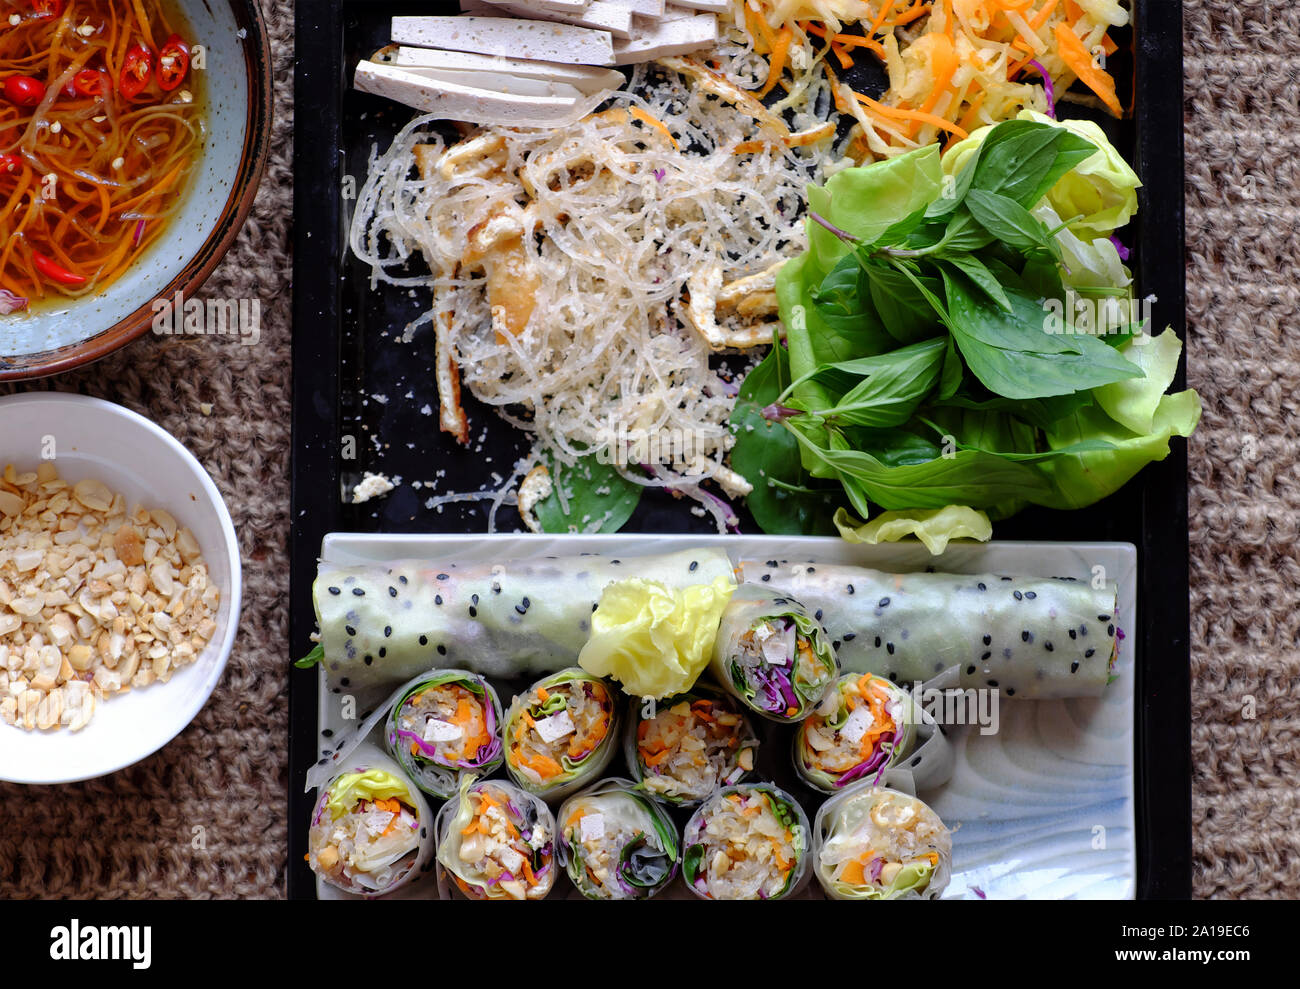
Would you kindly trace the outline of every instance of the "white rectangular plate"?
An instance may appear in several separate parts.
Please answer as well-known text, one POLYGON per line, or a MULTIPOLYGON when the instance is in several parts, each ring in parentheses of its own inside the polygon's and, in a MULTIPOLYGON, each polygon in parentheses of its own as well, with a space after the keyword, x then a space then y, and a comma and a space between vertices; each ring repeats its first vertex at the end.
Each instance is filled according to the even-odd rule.
MULTIPOLYGON (((1002 700, 997 733, 982 736, 975 725, 948 729, 956 754, 956 773, 947 785, 920 794, 953 830, 953 876, 944 898, 1115 899, 1135 897, 1136 853, 1134 814, 1135 634, 1121 640, 1115 679, 1101 699, 1041 701, 1002 700)), ((901 573, 932 567, 940 571, 1115 580, 1119 591, 1117 614, 1125 630, 1136 630, 1137 548, 1127 543, 1005 542, 952 544, 941 557, 933 557, 919 544, 856 546, 825 537, 588 535, 575 536, 330 534, 323 543, 322 559, 344 565, 411 559, 481 562, 584 553, 614 553, 626 557, 705 546, 726 548, 734 563, 749 558, 852 564, 901 573)), ((322 689, 319 713, 320 728, 337 731, 345 725, 322 689)), ((435 894, 429 881, 419 881, 391 898, 424 898, 435 894)), ((353 898, 319 882, 317 891, 322 899, 353 898)), ((554 894, 564 895, 567 879, 560 879, 554 894)))

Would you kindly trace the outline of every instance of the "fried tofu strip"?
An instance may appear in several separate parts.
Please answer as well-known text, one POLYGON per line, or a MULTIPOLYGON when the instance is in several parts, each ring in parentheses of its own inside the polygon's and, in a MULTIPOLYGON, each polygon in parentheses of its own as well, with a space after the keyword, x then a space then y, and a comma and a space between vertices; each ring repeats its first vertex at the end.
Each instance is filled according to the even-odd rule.
POLYGON ((771 343, 774 324, 770 319, 779 313, 775 290, 776 274, 786 262, 782 261, 759 273, 723 285, 721 269, 715 266, 695 271, 688 279, 687 286, 690 298, 686 310, 687 319, 712 350, 746 349, 771 343), (725 329, 718 323, 718 316, 736 313, 749 321, 748 325, 732 330, 725 329))

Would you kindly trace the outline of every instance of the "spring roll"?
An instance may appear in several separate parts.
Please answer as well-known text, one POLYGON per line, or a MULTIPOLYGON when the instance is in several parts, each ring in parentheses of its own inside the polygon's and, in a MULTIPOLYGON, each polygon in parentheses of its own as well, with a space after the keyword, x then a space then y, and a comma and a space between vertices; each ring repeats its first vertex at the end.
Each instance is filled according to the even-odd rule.
POLYGON ((801 777, 812 786, 826 792, 834 792, 859 779, 873 777, 896 764, 910 753, 916 740, 917 715, 910 694, 886 679, 870 674, 848 674, 837 679, 834 687, 810 717, 798 725, 794 740, 794 763, 801 777))
POLYGON ((618 717, 614 691, 606 682, 575 666, 544 678, 514 699, 506 718, 504 735, 506 771, 520 787, 549 801, 558 801, 598 779, 617 749, 618 717))
POLYGON ((627 763, 642 790, 656 798, 677 806, 694 807, 720 786, 740 783, 755 767, 758 739, 741 705, 727 693, 698 685, 692 691, 652 704, 633 699, 624 746, 627 763))
POLYGON ((814 872, 827 894, 835 899, 938 899, 950 879, 952 845, 951 834, 935 812, 918 798, 890 789, 874 787, 868 780, 855 784, 829 800, 819 809, 814 826, 814 872))
POLYGON ((1122 635, 1116 624, 1117 593, 1113 581, 1098 589, 1092 583, 1070 579, 931 573, 889 574, 854 566, 789 563, 773 560, 742 563, 744 581, 797 597, 818 618, 833 641, 841 667, 847 672, 873 673, 907 686, 946 674, 962 688, 996 688, 1006 697, 1042 699, 1101 695, 1108 681, 1122 635))
POLYGON ((724 612, 711 659, 714 675, 733 695, 752 710, 773 721, 793 724, 808 716, 824 696, 838 672, 835 654, 823 629, 800 602, 789 596, 773 596, 763 588, 741 586, 724 612))
POLYGON ((321 879, 348 893, 372 897, 392 892, 416 878, 430 860, 433 849, 433 815, 419 790, 407 779, 395 761, 374 746, 366 744, 357 748, 346 772, 339 774, 324 787, 314 809, 309 836, 308 864, 321 879))
POLYGON ((722 788, 702 804, 686 825, 683 843, 683 875, 690 890, 705 899, 781 899, 796 893, 806 878, 808 869, 809 829, 807 817, 797 801, 773 784, 761 783, 722 788))
POLYGON ((554 844, 555 824, 550 810, 543 801, 506 782, 488 780, 476 782, 469 776, 463 777, 457 796, 442 806, 437 819, 437 860, 462 894, 471 899, 510 900, 539 900, 546 897, 555 882, 554 844))
POLYGON ((568 798, 559 811, 560 829, 556 844, 558 857, 577 889, 588 899, 647 899, 662 890, 677 874, 681 848, 675 825, 660 805, 640 792, 631 781, 617 778, 603 781, 568 798))
POLYGON ((461 670, 435 670, 409 687, 392 706, 385 737, 388 748, 408 775, 425 792, 444 800, 456 793, 462 776, 468 773, 481 777, 492 773, 505 761, 501 735, 503 717, 499 699, 493 687, 481 676, 461 670))
POLYGON ((732 577, 733 568, 725 550, 703 549, 670 554, 619 558, 591 555, 463 565, 410 560, 364 566, 342 566, 321 562, 313 591, 319 634, 319 648, 300 665, 315 659, 324 664, 330 691, 372 697, 386 692, 398 683, 433 667, 456 667, 491 677, 510 678, 553 672, 572 665, 589 636, 592 612, 607 584, 633 575, 674 587, 686 587, 732 577))

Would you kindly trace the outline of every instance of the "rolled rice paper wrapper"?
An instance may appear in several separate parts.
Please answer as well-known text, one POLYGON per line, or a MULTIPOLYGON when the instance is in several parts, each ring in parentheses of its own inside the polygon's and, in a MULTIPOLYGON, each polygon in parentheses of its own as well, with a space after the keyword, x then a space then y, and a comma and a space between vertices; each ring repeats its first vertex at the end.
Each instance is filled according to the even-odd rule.
POLYGON ((467 772, 482 777, 496 770, 504 759, 503 748, 500 743, 503 717, 498 694, 484 678, 467 670, 436 668, 422 672, 402 683, 352 727, 341 731, 329 739, 331 744, 307 773, 305 791, 319 787, 349 761, 352 754, 381 722, 385 722, 384 737, 388 750, 417 785, 433 796, 444 799, 457 791, 460 777, 467 772), (448 679, 473 683, 485 688, 494 727, 489 731, 497 743, 474 760, 481 765, 442 769, 429 760, 417 770, 417 761, 410 755, 408 743, 406 753, 400 751, 394 721, 399 703, 413 694, 423 685, 448 679))
POLYGON ((724 610, 710 663, 715 677, 734 696, 754 712, 779 723, 795 723, 808 716, 825 695, 838 672, 835 654, 821 625, 796 597, 772 592, 764 588, 742 585, 724 610))
POLYGON ((905 766, 912 779, 912 787, 921 789, 941 785, 951 777, 954 765, 952 749, 931 715, 916 702, 909 691, 873 674, 847 674, 839 678, 817 709, 797 727, 793 742, 793 761, 798 774, 812 787, 833 794, 862 779, 880 782, 885 771, 905 766))
POLYGON ((663 890, 677 874, 680 858, 680 842, 676 826, 661 805, 641 791, 631 780, 612 778, 600 782, 566 799, 558 814, 557 856, 577 889, 588 899, 611 900, 646 899, 663 890))
POLYGON ((951 875, 951 834, 936 813, 917 797, 862 780, 826 801, 817 813, 814 824, 813 870, 827 895, 835 899, 938 899, 948 883, 951 875))
POLYGON ((335 693, 351 692, 364 704, 420 672, 439 666, 466 669, 486 676, 506 679, 552 672, 573 665, 590 632, 590 616, 607 584, 633 575, 680 588, 734 574, 726 552, 717 548, 638 557, 587 555, 463 565, 410 560, 359 567, 320 563, 313 593, 328 688, 335 693))
POLYGON ((1098 589, 1088 582, 1069 579, 933 573, 890 574, 859 567, 819 564, 793 564, 773 560, 742 563, 744 581, 796 597, 821 621, 834 644, 841 667, 846 672, 873 673, 909 687, 952 670, 945 682, 967 688, 996 688, 1006 697, 1033 699, 1099 696, 1108 682, 1120 635, 1116 625, 1117 591, 1113 581, 1098 589))
POLYGON ((458 794, 442 806, 436 820, 437 856, 442 878, 450 877, 452 884, 465 898, 503 900, 543 900, 552 890, 559 867, 555 855, 555 819, 544 801, 507 782, 494 780, 477 781, 467 776, 462 779, 458 794))
POLYGON ((683 875, 690 891, 705 899, 781 899, 796 895, 808 878, 811 849, 811 834, 807 816, 795 799, 772 783, 756 783, 722 788, 701 805, 686 824, 683 840, 683 875), (748 851, 752 840, 756 838, 770 849, 771 854, 756 856, 748 851))
POLYGON ((385 744, 417 786, 431 795, 444 800, 456 793, 463 775, 489 776, 504 763, 504 750, 501 733, 504 721, 500 700, 494 688, 480 675, 461 670, 438 670, 418 679, 391 705, 385 730, 385 744), (478 746, 474 752, 458 752, 456 748, 466 746, 467 735, 478 746))
POLYGON ((371 743, 356 746, 344 769, 325 785, 315 805, 309 835, 309 865, 322 880, 346 892, 367 897, 383 896, 404 886, 432 867, 435 818, 419 789, 411 783, 395 760, 371 743), (400 808, 395 817, 392 811, 393 800, 400 808))
POLYGON ((640 789, 657 799, 678 807, 695 807, 717 788, 742 782, 755 770, 759 740, 742 704, 724 691, 698 684, 691 691, 659 701, 632 699, 624 737, 624 753, 630 770, 640 789), (682 744, 688 737, 703 747, 688 749, 682 744))
POLYGON ((619 719, 617 693, 612 685, 576 666, 541 679, 514 699, 507 714, 503 733, 506 771, 518 786, 553 803, 598 780, 618 749, 619 719))

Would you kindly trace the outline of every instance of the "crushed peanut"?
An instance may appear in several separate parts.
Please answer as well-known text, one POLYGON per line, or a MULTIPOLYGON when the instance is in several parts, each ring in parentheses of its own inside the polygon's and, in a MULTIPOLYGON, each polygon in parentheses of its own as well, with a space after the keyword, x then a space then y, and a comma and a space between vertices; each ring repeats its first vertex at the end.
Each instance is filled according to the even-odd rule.
POLYGON ((89 722, 99 704, 110 695, 168 680, 176 670, 195 661, 215 634, 219 596, 193 534, 164 510, 136 508, 128 515, 125 498, 93 478, 70 484, 59 477, 55 465, 44 461, 35 472, 20 473, 10 464, 0 478, 0 721, 28 730, 81 729, 89 722))

